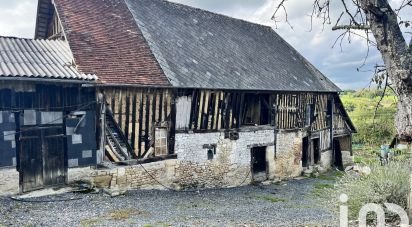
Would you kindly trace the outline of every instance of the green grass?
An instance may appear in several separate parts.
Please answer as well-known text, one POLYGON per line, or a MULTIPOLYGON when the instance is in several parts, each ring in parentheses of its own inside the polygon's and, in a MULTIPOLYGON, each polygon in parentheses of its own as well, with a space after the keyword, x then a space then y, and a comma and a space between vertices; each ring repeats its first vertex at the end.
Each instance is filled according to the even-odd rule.
POLYGON ((321 183, 317 183, 315 184, 314 185, 314 189, 318 190, 329 189, 333 188, 333 185, 331 184, 321 183))
POLYGON ((274 203, 285 202, 287 201, 284 199, 269 195, 263 195, 261 196, 257 196, 258 199, 260 199, 274 203))
POLYGON ((310 177, 326 181, 335 181, 339 178, 343 176, 345 173, 341 171, 329 171, 329 172, 321 174, 322 175, 316 176, 312 176, 310 177))
POLYGON ((80 220, 80 226, 85 227, 89 227, 96 226, 102 223, 103 221, 102 219, 98 218, 96 219, 86 219, 80 220))
POLYGON ((326 191, 334 188, 334 186, 333 184, 321 183, 315 183, 311 192, 311 195, 314 197, 319 198, 323 198, 325 197, 325 193, 326 191))

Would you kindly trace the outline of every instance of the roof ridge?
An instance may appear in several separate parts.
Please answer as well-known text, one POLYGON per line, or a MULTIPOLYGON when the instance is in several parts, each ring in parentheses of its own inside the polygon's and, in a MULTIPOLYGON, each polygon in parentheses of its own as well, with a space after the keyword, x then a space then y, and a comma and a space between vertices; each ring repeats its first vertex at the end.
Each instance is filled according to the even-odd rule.
POLYGON ((22 37, 12 36, 0 35, 0 38, 16 39, 25 40, 34 40, 31 38, 26 38, 22 37))
POLYGON ((49 39, 42 39, 28 38, 22 37, 10 36, 6 36, 0 35, 0 39, 10 39, 19 40, 36 41, 43 41, 50 42, 48 41, 53 42, 67 42, 66 40, 62 40, 54 39, 53 40, 49 39))
POLYGON ((215 16, 224 17, 229 19, 243 22, 251 25, 255 25, 259 26, 273 30, 274 29, 270 26, 254 22, 243 19, 237 18, 227 15, 220 13, 215 12, 205 9, 188 5, 181 3, 171 1, 167 0, 150 0, 153 1, 158 1, 165 2, 168 4, 170 4, 182 7, 187 8, 198 11, 215 15, 215 16))

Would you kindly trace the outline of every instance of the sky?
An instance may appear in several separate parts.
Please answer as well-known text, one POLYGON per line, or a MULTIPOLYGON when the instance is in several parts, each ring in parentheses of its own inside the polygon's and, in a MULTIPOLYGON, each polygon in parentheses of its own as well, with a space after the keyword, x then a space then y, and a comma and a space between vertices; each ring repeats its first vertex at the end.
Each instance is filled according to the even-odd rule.
MULTIPOLYGON (((270 19, 279 0, 171 0, 184 4, 241 19, 270 26, 306 58, 335 83, 343 89, 359 89, 368 87, 373 74, 373 66, 381 62, 380 54, 376 51, 375 47, 371 47, 369 53, 366 42, 361 37, 352 37, 350 43, 346 40, 342 44, 332 47, 336 39, 342 32, 331 30, 332 25, 323 25, 322 21, 318 20, 313 21, 312 31, 310 29, 311 21, 309 16, 312 8, 312 0, 288 0, 286 3, 289 24, 284 22, 285 14, 281 11, 276 20, 280 22, 276 22, 270 19)), ((12 36, 28 38, 33 38, 35 26, 35 21, 37 0, 0 0, 0 35, 5 36, 12 36)), ((342 7, 336 4, 340 1, 332 1, 331 14, 333 25, 340 14, 342 7)), ((391 0, 391 4, 395 6, 399 5, 402 0, 391 0)), ((412 9, 409 9, 400 16, 407 15, 412 15, 412 9)))

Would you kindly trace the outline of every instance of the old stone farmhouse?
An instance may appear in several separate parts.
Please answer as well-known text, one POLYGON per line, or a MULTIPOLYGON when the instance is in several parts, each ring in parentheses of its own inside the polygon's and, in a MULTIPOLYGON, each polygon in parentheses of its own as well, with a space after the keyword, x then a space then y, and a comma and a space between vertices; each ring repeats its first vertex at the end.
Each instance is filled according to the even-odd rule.
MULTIPOLYGON (((3 120, 1 129, 4 134, 4 144, 15 140, 15 148, 3 146, 1 154, 13 158, 2 166, 17 166, 20 191, 28 191, 47 186, 68 182, 72 179, 86 179, 99 186, 111 188, 169 188, 180 189, 206 187, 232 187, 261 181, 299 177, 304 169, 317 165, 326 169, 332 166, 342 167, 346 159, 351 156, 351 135, 355 130, 339 98, 340 89, 303 57, 271 28, 171 2, 160 0, 39 0, 35 40, 1 39, 0 73, 3 86, 16 83, 15 90, 11 91, 13 103, 26 102, 28 97, 17 98, 14 94, 39 91, 34 84, 58 81, 76 90, 77 97, 89 97, 92 90, 95 103, 90 111, 78 105, 87 103, 88 98, 78 98, 75 104, 58 103, 58 110, 68 105, 73 107, 60 114, 62 131, 54 133, 62 136, 61 150, 55 150, 51 156, 61 156, 64 162, 51 165, 41 148, 29 152, 26 144, 21 142, 25 135, 19 131, 19 123, 3 120), (57 176, 48 172, 60 167, 63 174, 58 175, 62 180, 48 184, 44 179, 57 176), (22 70, 29 73, 8 73, 7 67, 23 63, 22 70), (91 81, 67 74, 67 68, 79 75, 95 75, 91 81), (39 169, 39 174, 27 176, 25 169, 39 169), (53 51, 44 48, 45 44, 64 46, 53 51), (37 161, 24 161, 28 152, 37 157, 37 161), (40 76, 44 67, 50 68, 53 73, 40 76), (15 130, 15 138, 7 137, 5 132, 15 130), (33 185, 25 184, 26 177, 31 182, 38 182, 33 185), (85 157, 94 159, 89 162, 84 161, 85 157), (37 62, 46 57, 46 62, 37 62)), ((32 119, 27 115, 44 106, 12 104, 3 108, 3 119, 16 107, 26 121, 32 119)), ((47 89, 36 101, 54 98, 57 91, 47 89)), ((39 129, 43 115, 58 118, 55 110, 48 106, 47 113, 40 112, 39 129)), ((40 134, 39 141, 48 141, 40 134)))

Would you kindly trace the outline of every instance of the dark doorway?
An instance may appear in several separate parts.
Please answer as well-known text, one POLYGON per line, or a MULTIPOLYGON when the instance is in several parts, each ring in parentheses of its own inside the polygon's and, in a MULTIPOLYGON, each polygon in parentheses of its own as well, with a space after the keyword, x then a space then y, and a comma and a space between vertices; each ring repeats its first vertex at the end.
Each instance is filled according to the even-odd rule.
POLYGON ((341 148, 340 141, 338 139, 334 139, 334 150, 333 148, 334 154, 334 166, 341 170, 343 170, 343 164, 341 148))
POLYGON ((269 106, 270 100, 270 95, 268 94, 250 94, 250 93, 245 95, 244 105, 245 111, 244 117, 243 115, 242 118, 242 125, 266 125, 270 124, 271 120, 270 115, 271 117, 271 107, 269 106))
POLYGON ((319 164, 319 163, 321 159, 320 143, 320 139, 318 138, 314 139, 313 138, 312 142, 314 158, 314 162, 315 164, 319 164))
POLYGON ((252 166, 253 180, 256 182, 267 180, 267 171, 266 152, 266 147, 256 147, 251 149, 252 166))
POLYGON ((309 143, 309 139, 308 137, 304 137, 302 143, 302 167, 309 167, 310 163, 310 156, 309 143))

